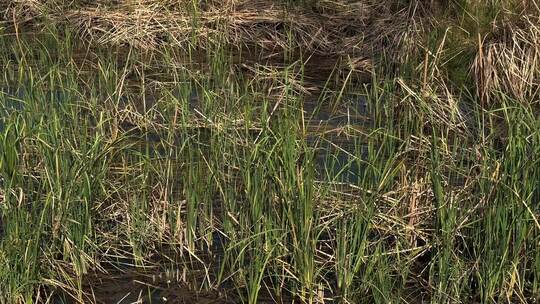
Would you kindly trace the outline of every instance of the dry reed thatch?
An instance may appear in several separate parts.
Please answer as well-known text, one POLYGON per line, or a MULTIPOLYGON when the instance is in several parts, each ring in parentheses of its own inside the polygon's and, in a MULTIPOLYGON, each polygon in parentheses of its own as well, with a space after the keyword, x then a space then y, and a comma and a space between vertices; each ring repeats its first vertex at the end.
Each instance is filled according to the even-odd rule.
MULTIPOLYGON (((325 56, 338 56, 368 64, 357 69, 370 72, 373 67, 375 57, 383 58, 394 67, 425 51, 423 41, 431 26, 432 16, 444 9, 445 1, 412 1, 397 6, 396 2, 367 0, 363 1, 331 0, 316 1, 312 6, 289 5, 284 1, 262 0, 211 0, 195 2, 184 0, 114 0, 82 1, 10 0, 1 5, 6 21, 31 23, 34 19, 66 25, 94 45, 109 46, 128 45, 142 50, 158 51, 165 46, 174 46, 184 49, 190 46, 205 48, 211 42, 239 48, 248 48, 258 47, 273 53, 293 50, 325 56)), ((496 92, 503 92, 522 101, 533 99, 538 96, 540 67, 540 24, 536 8, 530 5, 517 20, 501 20, 488 35, 478 37, 476 56, 471 68, 478 95, 485 102, 489 102, 496 92)))
POLYGON ((195 37, 199 45, 211 41, 217 37, 233 45, 240 46, 255 44, 265 49, 275 50, 295 48, 302 51, 327 55, 347 53, 370 54, 402 45, 415 29, 413 21, 418 11, 418 5, 411 4, 410 9, 394 8, 389 3, 371 0, 354 2, 342 0, 332 1, 318 1, 315 7, 291 6, 278 1, 263 0, 251 1, 242 0, 202 1, 195 9, 191 1, 179 0, 148 0, 86 1, 75 4, 65 4, 61 1, 32 0, 28 1, 11 0, 7 6, 5 17, 15 18, 19 21, 27 21, 37 18, 70 26, 86 39, 102 45, 128 44, 140 49, 157 49, 162 45, 186 47, 195 37), (288 35, 293 35, 294 41, 292 46, 288 35))
POLYGON ((528 15, 523 15, 515 22, 506 24, 500 29, 500 34, 489 40, 479 36, 479 48, 472 67, 477 89, 477 93, 484 103, 488 103, 494 101, 496 95, 502 93, 521 102, 531 102, 539 98, 540 82, 540 21, 538 16, 528 15))

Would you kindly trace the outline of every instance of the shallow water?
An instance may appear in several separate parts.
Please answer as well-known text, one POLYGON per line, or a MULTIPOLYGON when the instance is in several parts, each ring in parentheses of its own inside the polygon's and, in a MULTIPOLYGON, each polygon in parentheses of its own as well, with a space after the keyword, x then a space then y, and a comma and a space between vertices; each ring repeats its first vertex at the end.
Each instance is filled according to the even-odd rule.
MULTIPOLYGON (((354 157, 367 158, 367 148, 354 136, 349 136, 345 129, 352 127, 357 129, 368 128, 372 123, 368 102, 362 95, 347 95, 339 106, 330 106, 312 101, 305 102, 303 107, 308 133, 305 139, 307 146, 314 149, 314 161, 319 180, 341 173, 337 182, 356 183, 360 169, 354 157)), ((125 273, 92 279, 98 280, 88 286, 95 291, 97 303, 234 303, 215 293, 202 293, 178 284, 172 285, 165 279, 154 279, 161 274, 158 270, 154 275, 130 274, 128 266, 125 273)), ((125 134, 140 144, 140 148, 145 150, 152 156, 168 156, 161 149, 165 135, 142 129, 136 125, 124 122, 119 126, 125 134)), ((0 92, 0 132, 4 131, 6 118, 13 113, 25 111, 25 100, 32 98, 32 94, 23 89, 3 88, 0 92)), ((212 244, 208 251, 214 253, 212 265, 219 265, 228 242, 227 238, 215 231, 212 236, 212 244)), ((43 102, 63 103, 70 97, 62 91, 54 91, 45 95, 43 102)), ((190 112, 202 111, 196 91, 192 91, 189 97, 188 108, 190 112)), ((138 111, 143 112, 155 105, 158 99, 156 95, 148 94, 144 96, 144 103, 138 111)), ((130 98, 126 96, 122 96, 119 102, 128 104, 130 98)), ((69 303, 59 297, 56 303, 69 303)), ((209 129, 196 130, 201 133, 209 132, 209 129)), ((124 265, 133 264, 133 261, 125 261, 124 265)), ((0 218, 0 237, 2 233, 2 223, 0 218)), ((120 262, 115 268, 123 267, 120 262)), ((202 141, 206 136, 201 136, 202 141)), ((213 272, 218 273, 217 268, 213 272)))
MULTIPOLYGON (((305 101, 303 107, 308 133, 306 143, 315 150, 315 161, 320 178, 324 178, 324 172, 334 173, 341 172, 345 167, 349 167, 341 176, 344 182, 354 183, 357 179, 357 167, 356 162, 351 162, 351 154, 364 159, 367 155, 367 148, 363 145, 353 136, 348 136, 344 130, 349 127, 360 129, 368 128, 372 123, 367 99, 361 94, 355 95, 349 94, 343 98, 343 102, 336 106, 322 104, 317 101, 305 101)), ((25 99, 32 98, 32 93, 22 88, 5 87, 0 89, 0 132, 4 131, 6 118, 13 113, 23 111, 25 106, 25 99)), ((129 136, 151 145, 150 154, 155 156, 160 154, 158 143, 162 142, 162 135, 152 131, 142 130, 137 126, 123 121, 119 127, 129 136)), ((65 102, 69 95, 59 89, 45 94, 46 102, 60 103, 65 102)), ((191 91, 187 104, 189 111, 194 114, 202 109, 196 89, 191 91)), ((158 99, 155 94, 145 94, 143 101, 139 110, 143 112, 155 105, 158 99)), ((126 96, 120 96, 120 103, 127 104, 130 99, 126 96)), ((172 94, 177 98, 182 98, 180 92, 176 91, 172 94)))

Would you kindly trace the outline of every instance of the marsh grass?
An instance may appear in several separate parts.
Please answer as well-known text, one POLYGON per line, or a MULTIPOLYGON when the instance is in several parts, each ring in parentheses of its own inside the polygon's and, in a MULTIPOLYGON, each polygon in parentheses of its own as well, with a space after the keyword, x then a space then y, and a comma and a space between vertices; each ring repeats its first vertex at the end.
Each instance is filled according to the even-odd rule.
MULTIPOLYGON (((250 15, 251 5, 229 6, 229 1, 216 13, 216 3, 185 2, 181 9, 166 1, 151 1, 137 8, 142 16, 157 14, 145 30, 126 35, 141 25, 124 18, 134 3, 109 7, 120 15, 94 14, 96 23, 83 23, 75 14, 90 14, 95 7, 79 4, 78 10, 61 2, 34 2, 27 4, 12 2, 6 10, 7 17, 29 16, 54 21, 56 26, 32 33, 29 18, 3 28, 0 38, 0 59, 3 73, 0 88, 0 281, 0 303, 44 303, 128 301, 185 301, 193 292, 202 296, 215 292, 225 302, 268 303, 472 303, 528 303, 538 300, 540 284, 540 226, 539 222, 540 142, 536 76, 539 70, 533 43, 537 27, 523 27, 521 21, 536 26, 535 12, 508 26, 509 35, 497 35, 490 20, 511 15, 511 6, 497 0, 483 6, 469 1, 456 1, 446 10, 415 1, 390 5, 369 26, 376 27, 384 17, 396 17, 383 38, 364 39, 373 46, 369 52, 357 45, 337 53, 335 47, 350 46, 366 28, 356 27, 340 32, 362 8, 339 2, 318 1, 290 2, 276 8, 264 6, 268 18, 262 21, 250 15), (131 289, 120 288, 103 298, 97 279, 132 280, 131 289), (313 69, 312 53, 336 53, 334 68, 313 69), (313 32, 316 14, 339 16, 324 26, 333 30, 326 35, 313 32), (113 26, 99 35, 99 23, 108 18, 113 26), (260 24, 260 32, 241 32, 244 25, 260 24), (51 5, 61 8, 67 20, 61 19, 51 5), (190 30, 174 33, 171 23, 190 30), (159 40, 154 24, 163 26, 159 40), (268 41, 276 45, 269 54, 268 41)), ((365 2, 368 12, 382 7, 365 2)), ((372 33, 384 33, 384 28, 373 28, 372 33)))

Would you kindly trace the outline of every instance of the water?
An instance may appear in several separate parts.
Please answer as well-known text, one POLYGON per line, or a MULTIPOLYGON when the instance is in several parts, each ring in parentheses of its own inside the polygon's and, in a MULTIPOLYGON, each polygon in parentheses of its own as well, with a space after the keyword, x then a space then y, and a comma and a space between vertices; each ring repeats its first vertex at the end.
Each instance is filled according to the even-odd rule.
POLYGON ((0 132, 3 132, 5 128, 5 122, 9 115, 15 111, 22 111, 23 107, 24 90, 16 90, 12 88, 0 88, 0 132))
POLYGON ((326 105, 322 105, 315 103, 304 105, 307 110, 309 119, 308 124, 309 134, 307 140, 308 145, 315 149, 315 162, 317 171, 319 174, 318 178, 324 179, 328 176, 336 176, 339 172, 338 181, 348 183, 356 183, 359 177, 358 175, 360 170, 357 159, 366 159, 368 151, 366 145, 362 143, 358 137, 350 130, 363 130, 370 127, 372 123, 368 101, 365 96, 359 94, 355 95, 346 95, 343 102, 338 106, 326 105))
MULTIPOLYGON (((372 121, 367 99, 362 94, 355 95, 351 94, 345 96, 339 106, 321 104, 317 101, 306 101, 303 106, 305 112, 304 116, 307 120, 308 136, 306 140, 309 146, 315 149, 315 161, 320 178, 324 178, 325 172, 329 171, 330 175, 343 171, 341 177, 343 182, 356 183, 358 169, 357 162, 351 161, 356 157, 367 158, 367 147, 357 142, 357 138, 347 135, 347 128, 365 129, 371 125, 372 121)), ((0 90, 0 132, 4 132, 6 119, 13 113, 24 110, 25 99, 32 98, 32 93, 22 88, 5 87, 0 90)), ((150 156, 156 156, 162 154, 160 143, 166 135, 149 130, 144 130, 132 123, 123 120, 120 125, 120 129, 133 139, 141 140, 150 146, 150 156)), ((199 115, 202 107, 197 90, 192 90, 189 95, 187 104, 189 112, 199 115)), ((145 93, 143 101, 138 106, 137 112, 143 113, 155 105, 157 101, 157 95, 150 93, 145 93)), ((45 94, 45 102, 62 103, 70 96, 63 91, 55 90, 45 94)), ((130 99, 126 96, 120 96, 120 104, 127 104, 130 99)), ((172 93, 179 100, 182 95, 178 90, 172 93)))
MULTIPOLYGON (((355 128, 360 129, 369 127, 372 122, 370 111, 366 98, 361 95, 347 95, 339 106, 334 106, 307 101, 304 106, 308 135, 305 139, 308 146, 314 150, 314 161, 316 166, 317 178, 322 179, 339 174, 338 182, 354 183, 358 181, 360 169, 356 158, 367 159, 367 147, 360 142, 355 136, 348 135, 347 128, 355 128)), ((177 284, 173 287, 165 280, 153 280, 139 274, 133 276, 122 273, 118 277, 112 276, 100 279, 101 284, 93 287, 97 294, 103 301, 113 303, 132 303, 140 299, 145 303, 165 303, 173 301, 194 302, 200 303, 201 299, 207 298, 208 303, 226 303, 225 301, 215 302, 219 295, 213 294, 204 295, 197 291, 192 291, 177 284), (152 282, 146 285, 136 282, 152 282)), ((147 148, 151 156, 167 156, 164 152, 162 142, 167 135, 153 131, 141 129, 141 126, 124 121, 120 123, 120 129, 133 139, 141 143, 141 149, 147 148)), ((4 88, 0 90, 0 132, 5 131, 5 124, 8 117, 14 113, 25 111, 25 101, 32 97, 32 93, 24 89, 4 88)), ((214 230, 211 245, 208 251, 212 253, 212 265, 219 265, 224 255, 224 251, 228 244, 228 238, 214 230)), ((45 98, 40 102, 51 103, 64 103, 70 95, 58 90, 50 92, 39 98, 45 98)), ((189 95, 187 105, 190 112, 202 111, 200 99, 197 93, 194 89, 189 95)), ((152 94, 145 94, 143 103, 139 104, 137 111, 144 113, 158 102, 157 96, 152 94)), ((128 96, 120 96, 120 102, 127 105, 129 101, 128 96)), ((0 211, 0 239, 4 230, 0 211)), ((56 303, 66 303, 59 297, 56 303)), ((175 92, 176 98, 181 98, 181 94, 175 92)), ((204 128, 196 131, 204 133, 204 128)), ((0 179, 0 192, 3 187, 0 179)), ((126 263, 133 264, 133 260, 126 263)), ((157 270, 156 275, 160 276, 157 270)), ((201 139, 205 138, 204 134, 201 139)))

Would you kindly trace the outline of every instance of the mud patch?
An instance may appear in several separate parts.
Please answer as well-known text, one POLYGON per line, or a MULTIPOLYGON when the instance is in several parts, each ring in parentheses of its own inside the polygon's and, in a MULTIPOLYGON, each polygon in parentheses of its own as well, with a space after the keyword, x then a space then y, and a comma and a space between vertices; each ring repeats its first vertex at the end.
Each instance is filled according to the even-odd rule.
MULTIPOLYGON (((228 297, 226 293, 217 291, 198 291, 193 289, 182 283, 170 280, 157 273, 151 274, 144 274, 132 272, 124 272, 126 273, 106 274, 94 274, 88 275, 84 282, 83 289, 86 298, 85 302, 109 304, 110 303, 124 304, 133 303, 183 303, 206 304, 216 304, 237 303, 228 297)), ((73 300, 66 300, 61 303, 77 303, 73 300)))

